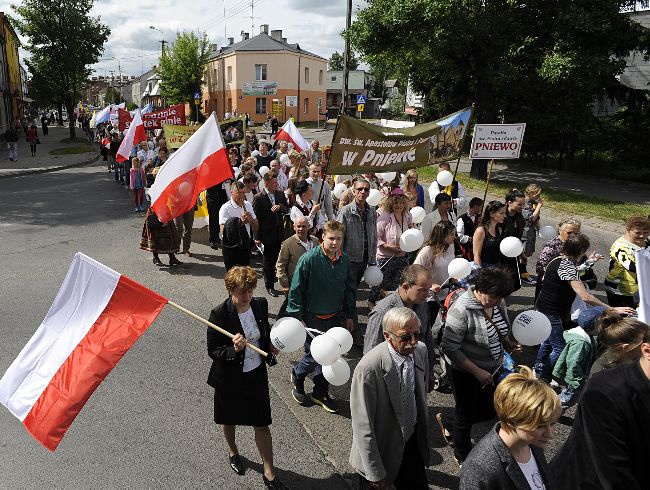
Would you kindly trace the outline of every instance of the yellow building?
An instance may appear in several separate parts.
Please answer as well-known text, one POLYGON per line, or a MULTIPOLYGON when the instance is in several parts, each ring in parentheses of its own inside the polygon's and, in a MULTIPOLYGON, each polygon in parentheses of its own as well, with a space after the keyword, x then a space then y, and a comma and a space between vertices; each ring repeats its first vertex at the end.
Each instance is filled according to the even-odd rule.
POLYGON ((207 115, 214 111, 219 119, 223 118, 225 113, 237 110, 239 114, 249 113, 253 122, 259 124, 264 122, 268 114, 275 110, 281 123, 292 117, 296 123, 317 121, 319 112, 325 112, 327 59, 304 50, 297 44, 288 43, 281 30, 274 30, 268 35, 268 25, 264 24, 257 36, 250 38, 248 33, 242 33, 242 41, 235 43, 231 37, 228 45, 215 50, 208 61, 204 75, 202 110, 207 115))
POLYGON ((2 34, 4 38, 4 56, 5 66, 3 67, 5 76, 6 76, 4 90, 5 102, 9 99, 7 108, 9 113, 4 116, 12 120, 18 117, 22 117, 24 106, 23 96, 24 98, 21 76, 20 63, 18 49, 20 43, 17 35, 4 13, 0 13, 0 20, 2 23, 2 34))

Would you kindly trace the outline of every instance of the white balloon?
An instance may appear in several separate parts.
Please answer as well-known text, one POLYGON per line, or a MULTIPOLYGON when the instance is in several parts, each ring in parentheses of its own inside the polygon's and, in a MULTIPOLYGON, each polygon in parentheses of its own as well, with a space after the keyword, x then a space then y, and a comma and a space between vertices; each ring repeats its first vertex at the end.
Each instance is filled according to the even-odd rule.
POLYGON ((312 339, 310 348, 311 354, 315 361, 321 365, 326 366, 334 363, 339 356, 339 344, 335 339, 327 335, 321 334, 312 339))
POLYGON ((268 166, 261 166, 258 172, 262 177, 270 170, 268 166))
POLYGON ((366 201, 370 206, 375 206, 379 205, 380 202, 382 197, 380 191, 376 189, 370 189, 370 191, 366 201))
POLYGON ((414 206, 410 211, 412 217, 412 221, 414 224, 418 224, 422 222, 424 219, 426 215, 426 213, 425 209, 419 206, 414 206))
POLYGON ((282 154, 279 159, 279 162, 283 164, 287 164, 289 161, 289 156, 286 154, 282 154))
POLYGON ((365 270, 363 278, 367 285, 373 287, 378 286, 382 283, 383 279, 383 273, 379 267, 375 266, 370 266, 365 270))
POLYGON ((549 240, 553 239, 557 234, 555 227, 548 225, 541 228, 539 234, 542 238, 549 240))
POLYGON ((234 170, 234 175, 237 180, 241 174, 241 168, 239 167, 235 167, 234 170))
POLYGON ((302 323, 297 319, 290 317, 284 317, 275 322, 270 332, 271 343, 274 347, 283 352, 294 352, 303 346, 305 342, 307 333, 302 323))
POLYGON ((523 245, 521 241, 516 237, 506 237, 501 241, 500 246, 500 250, 503 255, 511 258, 519 256, 523 251, 523 245))
POLYGON ((552 328, 550 320, 541 312, 534 310, 528 310, 520 313, 514 320, 512 328, 513 336, 521 345, 532 346, 540 344, 550 336, 552 328))
POLYGON ((256 156, 260 155, 260 152, 258 150, 254 150, 251 152, 251 156, 253 157, 257 157, 256 156))
POLYGON ((405 252, 409 253, 419 249, 424 242, 424 237, 421 231, 413 228, 406 231, 401 235, 399 243, 400 249, 405 252))
POLYGON ((385 172, 387 173, 382 173, 378 174, 379 177, 386 182, 392 182, 395 178, 397 174, 396 172, 385 172))
POLYGON ((339 346, 339 354, 342 355, 346 354, 352 347, 353 343, 353 339, 352 335, 346 328, 340 327, 333 327, 328 330, 325 334, 331 337, 336 341, 339 346))
POLYGON ((330 365, 326 365, 322 367, 322 373, 326 380, 333 386, 340 386, 345 384, 350 379, 350 368, 348 364, 345 360, 338 358, 335 362, 330 365))
POLYGON ((332 193, 337 199, 341 199, 343 195, 347 189, 347 186, 343 183, 339 183, 335 185, 332 193))
POLYGON ((189 196, 192 192, 192 185, 188 182, 183 181, 180 185, 179 183, 178 191, 180 195, 185 197, 189 196))
POLYGON ((453 175, 450 171, 443 170, 438 173, 436 179, 439 185, 443 187, 446 187, 452 184, 453 180, 453 175))
POLYGON ((455 258, 449 263, 448 268, 448 275, 452 278, 457 280, 461 280, 467 277, 471 272, 471 264, 466 259, 462 258, 455 258))

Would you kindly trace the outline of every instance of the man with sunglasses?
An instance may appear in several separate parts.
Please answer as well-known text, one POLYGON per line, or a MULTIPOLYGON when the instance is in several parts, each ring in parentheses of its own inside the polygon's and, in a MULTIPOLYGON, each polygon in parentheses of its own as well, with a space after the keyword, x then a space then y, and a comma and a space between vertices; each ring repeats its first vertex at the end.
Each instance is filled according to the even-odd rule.
POLYGON ((388 489, 393 485, 398 489, 428 489, 425 467, 429 466, 428 423, 426 398, 429 373, 427 348, 420 341, 420 322, 415 312, 407 307, 396 307, 385 313, 382 322, 384 341, 363 356, 353 373, 350 398, 353 439, 349 461, 361 477, 361 488, 388 489))

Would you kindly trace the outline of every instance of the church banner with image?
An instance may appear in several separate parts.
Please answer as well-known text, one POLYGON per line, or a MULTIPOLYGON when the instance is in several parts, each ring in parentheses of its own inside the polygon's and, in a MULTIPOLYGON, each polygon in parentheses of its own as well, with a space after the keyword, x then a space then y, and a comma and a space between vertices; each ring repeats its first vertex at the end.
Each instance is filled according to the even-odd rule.
POLYGON ((471 107, 454 113, 436 121, 407 128, 389 128, 378 126, 347 116, 341 116, 334 137, 328 174, 348 174, 398 171, 404 171, 413 168, 436 164, 440 162, 452 160, 458 157, 472 113, 471 107))

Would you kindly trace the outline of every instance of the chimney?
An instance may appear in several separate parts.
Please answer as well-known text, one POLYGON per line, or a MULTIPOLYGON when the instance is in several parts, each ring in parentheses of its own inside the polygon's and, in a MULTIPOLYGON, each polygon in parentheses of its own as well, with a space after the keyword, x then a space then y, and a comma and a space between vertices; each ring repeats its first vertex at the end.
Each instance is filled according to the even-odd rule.
POLYGON ((274 40, 279 41, 281 41, 282 37, 282 30, 272 30, 271 32, 271 36, 274 40))
POLYGON ((228 43, 229 45, 233 45, 234 43, 234 38, 230 37, 228 39, 228 43))
POLYGON ((269 30, 269 26, 268 24, 264 24, 260 26, 260 33, 263 33, 268 35, 269 30))
POLYGON ((248 40, 249 38, 249 34, 248 32, 244 32, 243 35, 243 40, 248 40))

